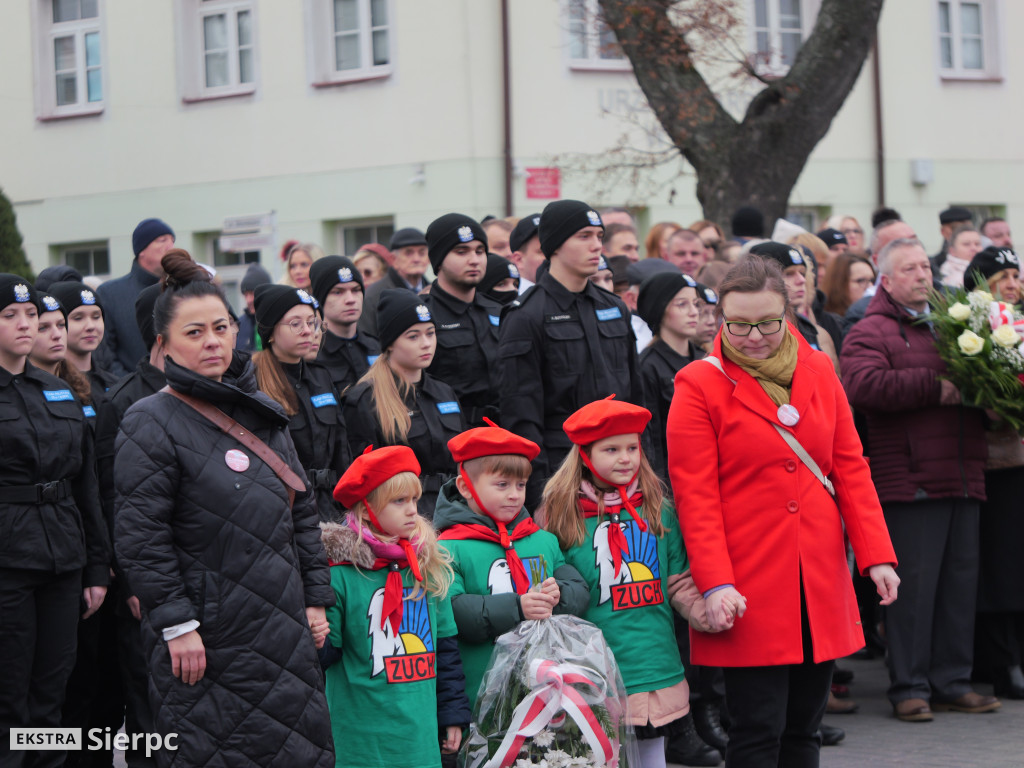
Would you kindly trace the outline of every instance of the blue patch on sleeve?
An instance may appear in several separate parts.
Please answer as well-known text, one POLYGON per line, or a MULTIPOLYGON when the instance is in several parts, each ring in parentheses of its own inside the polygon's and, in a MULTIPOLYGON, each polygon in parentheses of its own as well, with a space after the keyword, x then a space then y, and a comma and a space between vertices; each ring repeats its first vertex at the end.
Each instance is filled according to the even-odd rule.
POLYGON ((500 325, 500 317, 493 315, 488 315, 491 324, 496 327, 500 325))
POLYGON ((596 310, 596 316, 599 321, 606 321, 614 319, 618 319, 622 317, 621 310, 617 307, 611 307, 613 308, 601 309, 596 310))
POLYGON ((378 359, 379 355, 367 355, 366 357, 368 365, 373 365, 376 361, 378 359))
POLYGON ((319 408, 331 405, 337 406, 337 401, 333 393, 323 393, 311 397, 311 403, 315 408, 319 408))
POLYGON ((70 389, 62 389, 60 390, 43 390, 44 397, 49 402, 72 401, 75 399, 70 389))
POLYGON ((437 405, 439 412, 443 414, 460 413, 460 408, 459 403, 455 401, 448 401, 446 402, 439 402, 437 405))
POLYGON ((90 405, 83 405, 83 412, 86 418, 92 418, 96 416, 96 412, 94 408, 90 405))

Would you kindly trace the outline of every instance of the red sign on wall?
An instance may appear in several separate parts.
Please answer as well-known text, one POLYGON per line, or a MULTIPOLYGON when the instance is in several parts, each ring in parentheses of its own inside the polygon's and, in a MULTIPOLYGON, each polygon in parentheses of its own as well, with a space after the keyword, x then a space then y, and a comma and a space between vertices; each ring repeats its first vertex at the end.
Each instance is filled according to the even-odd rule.
POLYGON ((526 198, 531 199, 560 199, 560 170, 556 167, 540 167, 538 168, 527 168, 526 187, 526 198))

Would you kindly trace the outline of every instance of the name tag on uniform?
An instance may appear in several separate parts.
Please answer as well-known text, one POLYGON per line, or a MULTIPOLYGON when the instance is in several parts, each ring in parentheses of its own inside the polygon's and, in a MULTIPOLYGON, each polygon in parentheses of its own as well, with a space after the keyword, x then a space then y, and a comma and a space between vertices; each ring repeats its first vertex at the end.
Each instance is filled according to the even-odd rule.
POLYGON ((500 323, 500 317, 493 315, 488 315, 491 325, 497 327, 500 323))
POLYGON ((445 414, 460 413, 460 407, 458 401, 448 401, 446 402, 440 402, 436 405, 440 413, 445 414))
POLYGON ((617 307, 613 307, 609 308, 596 310, 596 316, 599 321, 605 321, 622 318, 621 310, 617 307))
POLYGON ((549 314, 545 315, 545 322, 552 323, 559 322, 576 321, 576 316, 571 313, 563 313, 561 314, 549 314))
POLYGON ((75 399, 70 389, 62 389, 60 390, 43 390, 44 397, 49 402, 72 401, 75 399))
POLYGON ((337 401, 333 393, 323 393, 311 397, 311 403, 315 408, 319 408, 331 405, 337 405, 337 401))
POLYGON ((96 412, 94 408, 90 405, 83 405, 83 414, 88 418, 92 418, 96 416, 96 412))
POLYGON ((441 324, 440 327, 441 330, 452 330, 456 329, 461 328, 461 322, 457 322, 455 323, 441 324))
POLYGON ((373 365, 376 361, 378 359, 379 355, 367 355, 366 357, 368 365, 373 365))

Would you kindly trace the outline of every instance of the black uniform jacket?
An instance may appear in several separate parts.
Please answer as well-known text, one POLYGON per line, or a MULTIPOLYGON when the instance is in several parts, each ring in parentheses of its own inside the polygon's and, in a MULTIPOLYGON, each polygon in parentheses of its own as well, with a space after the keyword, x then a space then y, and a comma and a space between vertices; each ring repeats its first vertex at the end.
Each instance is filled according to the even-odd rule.
POLYGON ((643 393, 643 406, 652 412, 652 419, 646 432, 648 443, 649 461, 660 477, 668 482, 666 430, 668 413, 674 393, 674 379, 677 372, 687 364, 707 356, 702 350, 691 344, 689 357, 682 356, 662 340, 658 339, 642 351, 639 357, 639 372, 643 393))
MULTIPOLYGON (((412 290, 401 275, 391 266, 382 278, 365 289, 364 296, 363 310, 358 323, 360 333, 367 333, 374 337, 378 336, 377 311, 381 293, 385 290, 398 288, 412 290)), ((424 287, 432 284, 425 276, 423 280, 424 287)))
POLYGON ((376 338, 360 331, 351 339, 340 337, 328 331, 324 335, 323 341, 316 361, 328 369, 336 391, 341 395, 360 378, 381 353, 380 345, 376 338))

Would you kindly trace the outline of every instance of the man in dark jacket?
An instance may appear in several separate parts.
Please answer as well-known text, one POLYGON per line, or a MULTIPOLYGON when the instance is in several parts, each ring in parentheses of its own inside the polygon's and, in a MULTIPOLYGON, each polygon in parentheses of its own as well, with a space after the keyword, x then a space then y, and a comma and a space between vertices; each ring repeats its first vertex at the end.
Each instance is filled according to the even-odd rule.
POLYGON ((484 277, 487 263, 488 241, 483 227, 471 217, 452 212, 438 218, 428 227, 426 235, 429 257, 437 278, 425 300, 436 325, 437 348, 428 373, 450 385, 457 395, 469 427, 484 426, 483 417, 496 419, 498 412, 498 334, 501 306, 477 293, 477 286, 484 277))
POLYGON ((272 283, 272 279, 269 273, 258 263, 252 263, 248 268, 240 283, 239 288, 245 302, 245 308, 238 322, 239 331, 236 339, 235 348, 242 351, 251 353, 262 348, 256 329, 254 303, 255 289, 260 285, 272 283))
POLYGON ((175 238, 173 230, 160 219, 152 218, 141 221, 133 231, 132 244, 135 257, 130 272, 126 275, 103 283, 97 290, 97 294, 106 311, 104 315, 105 331, 101 350, 105 350, 103 361, 111 373, 118 377, 126 376, 148 352, 139 332, 134 311, 136 297, 144 288, 157 282, 162 272, 160 264, 164 254, 174 246, 175 238))
POLYGON ((382 279, 371 285, 365 292, 363 311, 358 323, 359 331, 378 337, 377 308, 382 291, 390 289, 402 288, 421 294, 432 282, 424 276, 429 265, 427 243, 424 233, 412 227, 398 230, 392 237, 389 243, 389 249, 394 257, 394 262, 382 279))
POLYGON ((583 201, 563 200, 549 204, 541 215, 538 238, 551 269, 540 276, 536 285, 506 312, 500 327, 499 358, 504 366, 500 386, 500 407, 503 427, 538 444, 542 450, 533 463, 534 468, 528 488, 527 508, 537 508, 542 488, 572 447, 562 428, 565 419, 583 405, 611 395, 638 404, 643 400, 637 368, 636 343, 627 307, 618 297, 593 285, 588 278, 597 271, 601 258, 603 226, 599 215, 583 201))
POLYGON ((962 407, 956 385, 942 377, 947 369, 936 349, 930 327, 918 319, 929 310, 927 301, 932 282, 929 259, 918 239, 894 239, 877 257, 882 281, 863 318, 846 336, 841 363, 849 402, 866 416, 872 475, 900 563, 900 599, 885 611, 891 685, 888 694, 897 718, 907 721, 932 720, 932 709, 982 713, 1000 707, 999 700, 970 690, 978 564, 979 501, 984 499, 984 468, 986 452, 982 412, 962 407))

